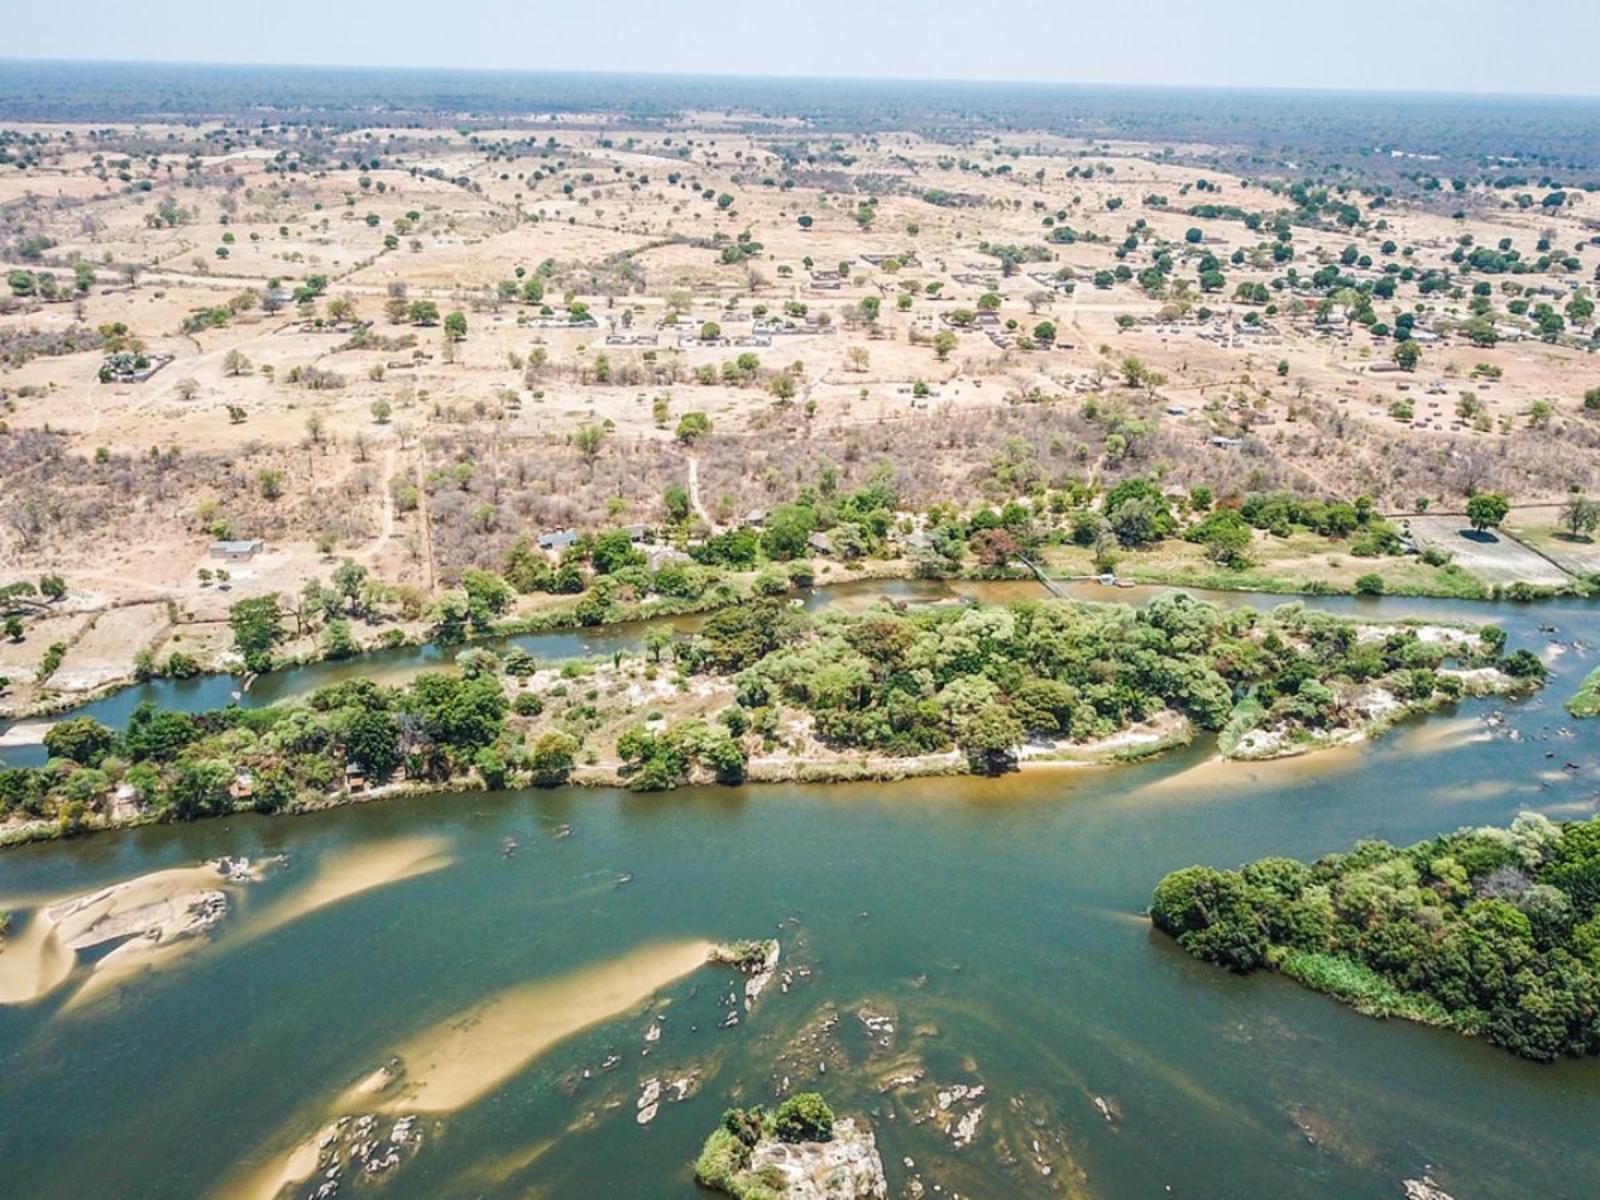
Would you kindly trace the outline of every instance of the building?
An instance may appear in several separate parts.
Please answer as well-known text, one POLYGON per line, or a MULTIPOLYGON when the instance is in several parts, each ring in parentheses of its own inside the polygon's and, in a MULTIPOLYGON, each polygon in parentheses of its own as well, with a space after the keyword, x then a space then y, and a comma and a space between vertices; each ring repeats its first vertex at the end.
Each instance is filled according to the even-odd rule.
POLYGON ((264 549, 264 543, 258 539, 250 540, 221 540, 213 542, 209 554, 213 558, 236 562, 249 561, 264 549))
POLYGON ((539 549, 547 551, 557 551, 566 549, 575 544, 578 539, 576 533, 570 530, 560 530, 541 534, 538 540, 539 549))

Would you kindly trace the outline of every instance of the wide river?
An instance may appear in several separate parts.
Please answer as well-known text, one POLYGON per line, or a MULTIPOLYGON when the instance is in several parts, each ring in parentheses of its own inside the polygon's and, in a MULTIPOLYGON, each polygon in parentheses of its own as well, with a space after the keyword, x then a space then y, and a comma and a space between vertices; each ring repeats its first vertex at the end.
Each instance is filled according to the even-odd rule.
MULTIPOLYGON (((927 780, 885 785, 689 789, 658 796, 574 789, 408 798, 293 818, 245 817, 108 834, 0 854, 0 908, 16 911, 19 946, 41 902, 226 854, 287 860, 260 882, 233 889, 231 912, 204 947, 90 993, 91 961, 40 1001, 0 1008, 0 1195, 23 1198, 266 1196, 284 1155, 336 1115, 421 1113, 422 1149, 371 1188, 346 1178, 339 1197, 688 1197, 697 1147, 729 1103, 769 1102, 787 1077, 874 1126, 895 1197, 915 1178, 931 1196, 1400 1197, 1402 1181, 1428 1174, 1458 1199, 1596 1196, 1600 1183, 1600 1063, 1570 1061, 1541 1068, 1455 1034, 1366 1018, 1266 973, 1240 979, 1181 954, 1141 917, 1158 878, 1188 863, 1231 865, 1270 853, 1312 858, 1367 836, 1403 843, 1533 809, 1560 818, 1592 815, 1600 786, 1600 737, 1560 709, 1600 648, 1600 610, 1577 603, 1490 606, 1407 600, 1314 602, 1367 616, 1494 620, 1552 664, 1551 684, 1526 702, 1478 701, 1395 730, 1372 746, 1265 765, 1219 764, 1205 742, 1138 767, 1027 770, 1000 780, 927 780), (790 986, 775 982, 735 1027, 721 1028, 736 978, 721 968, 690 969, 698 940, 779 937, 790 986), (405 1101, 345 1093, 396 1053, 419 1091, 405 1101), (645 1125, 635 1118, 642 1084, 694 1076, 698 1081, 645 1125), (956 1146, 952 1118, 981 1110, 969 1145, 956 1146)), ((275 695, 370 665, 364 661, 268 679, 275 695)), ((933 587, 876 584, 828 599, 844 605, 887 590, 927 599, 933 587)), ((545 656, 586 649, 575 636, 534 645, 545 656)), ((1223 603, 1277 604, 1278 598, 1217 597, 1223 603)), ((629 643, 614 632, 587 647, 629 643)))

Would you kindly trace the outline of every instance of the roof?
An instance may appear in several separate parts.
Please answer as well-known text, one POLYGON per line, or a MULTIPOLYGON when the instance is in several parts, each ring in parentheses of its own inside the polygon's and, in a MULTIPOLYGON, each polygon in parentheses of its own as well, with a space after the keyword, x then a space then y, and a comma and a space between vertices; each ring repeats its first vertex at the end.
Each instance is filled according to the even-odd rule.
POLYGON ((577 540, 577 535, 571 530, 560 530, 539 535, 538 543, 539 547, 547 549, 573 545, 577 540))
POLYGON ((263 542, 257 538, 250 540, 220 540, 213 542, 211 550, 218 553, 254 553, 260 551, 263 547, 263 542))

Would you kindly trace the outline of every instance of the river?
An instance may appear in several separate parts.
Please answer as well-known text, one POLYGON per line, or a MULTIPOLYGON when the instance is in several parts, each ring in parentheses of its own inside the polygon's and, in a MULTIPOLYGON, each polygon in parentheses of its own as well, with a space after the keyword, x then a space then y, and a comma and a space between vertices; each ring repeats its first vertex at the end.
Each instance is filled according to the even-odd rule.
MULTIPOLYGON (((0 910, 226 854, 287 857, 283 867, 244 889, 210 944, 81 1006, 70 1000, 89 964, 41 1002, 0 1009, 0 1191, 23 1198, 250 1195, 241 1179, 273 1163, 331 1116, 376 1108, 341 1095, 393 1053, 441 1068, 421 1150, 382 1185, 384 1197, 690 1197, 689 1163, 725 1106, 769 1100, 785 1075, 875 1126, 896 1197, 910 1178, 967 1196, 1381 1197, 1427 1172, 1457 1198, 1591 1196, 1600 1173, 1600 1065, 1574 1061, 1543 1068, 1447 1032, 1369 1019, 1272 975, 1237 978, 1181 954, 1139 916, 1162 873, 1195 862, 1226 866, 1271 853, 1310 858, 1368 836, 1404 843, 1533 808, 1558 818, 1593 814, 1600 782, 1600 739, 1560 709, 1600 648, 1600 611, 1576 602, 1496 606, 1388 599, 1313 602, 1362 615, 1497 620, 1519 645, 1552 654, 1554 641, 1588 647, 1553 655, 1550 685, 1525 702, 1481 701, 1397 729, 1373 746, 1269 764, 1216 764, 1206 743, 1134 767, 1030 770, 998 780, 939 779, 880 785, 691 789, 655 796, 576 789, 410 798, 291 818, 238 817, 23 848, 0 855, 0 910), (780 937, 792 986, 773 985, 736 1027, 719 1030, 732 977, 711 967, 683 973, 680 948, 698 939, 780 937), (976 1135, 963 1150, 922 1114, 953 1084, 985 1087, 976 1135), (702 1090, 641 1126, 634 1117, 641 1082, 699 1070, 702 1090), (832 1012, 838 1030, 796 1049, 792 1039, 832 1012), (658 982, 659 1041, 637 999, 658 982), (894 1033, 868 1032, 859 1011, 892 1019, 894 1033), (923 1081, 881 1094, 886 1079, 921 1071, 923 1081), (375 885, 341 898, 340 879, 375 885)), ((630 644, 627 630, 519 641, 541 657, 630 644)), ((827 599, 849 605, 886 591, 929 599, 940 585, 877 583, 827 599)), ((1225 596, 1220 602, 1277 604, 1281 597, 1225 596)), ((320 682, 352 666, 306 668, 320 682)), ((296 671, 279 695, 307 686, 296 671)))

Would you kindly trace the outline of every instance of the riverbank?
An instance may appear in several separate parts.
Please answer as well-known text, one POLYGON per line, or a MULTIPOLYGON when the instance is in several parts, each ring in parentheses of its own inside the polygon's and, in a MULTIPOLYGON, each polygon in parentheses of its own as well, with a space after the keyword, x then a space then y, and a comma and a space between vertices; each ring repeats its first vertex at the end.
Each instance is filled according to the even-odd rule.
MULTIPOLYGON (((1154 550, 1128 553, 1106 583, 1093 568, 1092 556, 1076 546, 1051 546, 1043 556, 1046 576, 1055 584, 1093 584, 1115 603, 1114 587, 1142 586, 1302 598, 1374 595, 1493 603, 1504 599, 1527 602, 1560 597, 1593 598, 1597 592, 1580 578, 1561 588, 1484 582, 1463 571, 1423 569, 1411 559, 1358 560, 1363 570, 1383 581, 1378 592, 1361 584, 1361 577, 1300 556, 1265 565, 1240 568, 1219 567, 1186 543, 1168 543, 1154 550)), ((265 681, 297 669, 345 663, 354 666, 388 652, 435 648, 443 655, 512 639, 568 632, 613 633, 651 622, 703 616, 753 600, 751 585, 759 572, 738 573, 702 596, 693 600, 664 597, 610 605, 599 622, 587 619, 577 602, 497 621, 485 629, 467 628, 460 642, 437 643, 430 625, 416 620, 389 625, 354 654, 332 653, 321 639, 309 633, 292 641, 290 651, 276 655, 272 672, 256 678, 265 681)), ((814 587, 785 593, 790 600, 873 581, 941 584, 1026 583, 1035 577, 1023 568, 969 567, 935 578, 922 573, 911 559, 819 563, 814 587)), ((17 697, 0 696, 0 724, 69 713, 111 698, 141 684, 170 679, 159 671, 145 678, 137 674, 131 653, 126 670, 83 690, 57 691, 12 679, 17 697)), ((242 693, 248 680, 236 655, 228 653, 195 664, 199 671, 184 681, 235 676, 242 693)))

